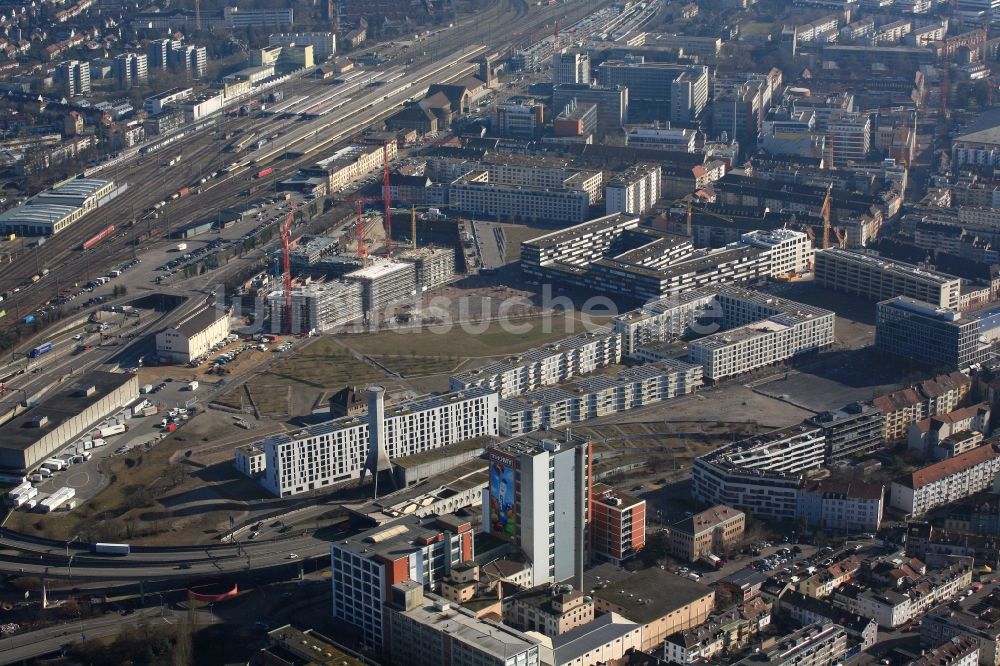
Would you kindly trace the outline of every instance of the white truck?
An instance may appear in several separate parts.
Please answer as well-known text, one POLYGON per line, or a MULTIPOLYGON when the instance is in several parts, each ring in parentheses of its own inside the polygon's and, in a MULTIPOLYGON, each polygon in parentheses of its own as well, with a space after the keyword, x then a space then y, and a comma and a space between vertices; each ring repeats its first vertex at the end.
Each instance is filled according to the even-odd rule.
POLYGON ((131 411, 133 417, 143 417, 143 410, 150 405, 148 400, 143 399, 133 407, 131 411))
POLYGON ((189 391, 195 391, 197 390, 199 386, 199 382, 196 380, 194 380, 189 383, 187 387, 189 391))
POLYGON ((126 424, 116 424, 96 429, 93 434, 95 438, 106 438, 111 436, 125 433, 129 428, 126 424))
POLYGON ((186 243, 181 243, 177 244, 176 249, 178 252, 182 252, 186 250, 188 246, 187 245, 186 243))
POLYGON ((50 458, 43 462, 42 466, 49 469, 53 471, 60 471, 66 469, 67 463, 63 460, 55 458, 50 458))

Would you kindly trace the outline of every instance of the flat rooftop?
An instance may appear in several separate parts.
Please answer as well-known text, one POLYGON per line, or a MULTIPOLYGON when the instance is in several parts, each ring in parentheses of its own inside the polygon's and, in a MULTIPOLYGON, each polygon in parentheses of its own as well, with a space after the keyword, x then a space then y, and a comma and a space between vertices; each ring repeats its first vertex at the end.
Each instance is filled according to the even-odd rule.
POLYGON ((869 253, 835 248, 831 248, 816 253, 817 261, 824 256, 841 261, 854 263, 859 266, 866 266, 870 268, 900 275, 909 278, 918 278, 930 282, 936 282, 942 284, 959 281, 958 277, 933 270, 922 268, 915 265, 902 262, 884 259, 880 257, 869 253))
POLYGON ((477 650, 491 655, 501 662, 532 648, 536 643, 522 633, 503 624, 486 620, 477 619, 473 613, 460 606, 433 595, 428 595, 420 606, 401 613, 424 626, 431 627, 448 636, 450 640, 460 642, 473 647, 477 650))
POLYGON ((29 408, 0 426, 0 448, 23 451, 29 448, 56 428, 90 408, 111 393, 131 381, 137 382, 134 375, 123 373, 114 373, 98 371, 91 371, 34 406, 29 408), (48 417, 48 423, 43 427, 32 427, 32 422, 40 416, 48 417), (95 386, 95 391, 89 396, 77 395, 81 390, 90 385, 95 386))
POLYGON ((345 276, 352 279, 363 280, 375 280, 406 270, 412 271, 413 267, 412 263, 389 261, 375 261, 369 266, 353 271, 345 276))
POLYGON ((549 233, 524 242, 524 244, 542 247, 554 247, 569 241, 576 240, 583 236, 608 230, 620 225, 628 227, 639 227, 639 217, 622 213, 617 213, 605 216, 576 225, 569 228, 549 233))
POLYGON ((585 589, 596 599, 602 600, 621 608, 622 615, 632 621, 644 624, 654 621, 706 596, 714 594, 713 590, 705 585, 654 567, 634 572, 623 571, 612 565, 600 565, 584 573, 585 589))

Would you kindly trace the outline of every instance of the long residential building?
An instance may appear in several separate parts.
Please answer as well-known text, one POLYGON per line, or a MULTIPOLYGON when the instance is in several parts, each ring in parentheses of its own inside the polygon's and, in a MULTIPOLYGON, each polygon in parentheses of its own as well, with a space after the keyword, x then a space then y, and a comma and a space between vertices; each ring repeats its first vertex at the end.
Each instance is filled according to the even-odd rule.
POLYGON ((663 401, 677 396, 691 394, 701 385, 702 367, 694 364, 669 359, 657 363, 625 369, 613 376, 601 375, 581 379, 570 384, 533 391, 516 397, 503 398, 499 401, 500 429, 502 435, 517 436, 535 430, 560 427, 585 420, 622 412, 663 401))
POLYGON ((723 283, 748 283, 771 276, 770 252, 747 244, 734 243, 718 249, 695 249, 689 238, 640 226, 638 217, 617 213, 544 235, 521 244, 521 270, 529 282, 559 285, 577 289, 647 301, 678 294, 705 286, 723 283))
POLYGON ((384 407, 384 389, 372 386, 369 390, 369 409, 366 415, 339 418, 289 434, 271 435, 253 444, 235 449, 235 465, 237 469, 258 479, 263 487, 276 496, 283 497, 321 488, 359 477, 367 462, 377 456, 381 467, 382 461, 412 455, 461 441, 498 434, 497 394, 485 387, 406 401, 384 407))
POLYGON ((585 375, 621 361, 622 355, 620 336, 605 327, 593 331, 577 334, 535 349, 449 377, 449 388, 453 391, 466 390, 474 387, 485 388, 498 394, 500 398, 509 398, 585 375))
POLYGON ((984 444, 964 453, 920 468, 891 482, 890 505, 911 516, 920 516, 935 508, 963 499, 991 487, 1000 469, 1000 454, 994 445, 984 444))
POLYGON ((905 296, 940 307, 958 310, 960 302, 960 278, 909 264, 883 259, 869 253, 832 248, 815 253, 815 280, 819 285, 841 292, 879 301, 900 296, 905 296))

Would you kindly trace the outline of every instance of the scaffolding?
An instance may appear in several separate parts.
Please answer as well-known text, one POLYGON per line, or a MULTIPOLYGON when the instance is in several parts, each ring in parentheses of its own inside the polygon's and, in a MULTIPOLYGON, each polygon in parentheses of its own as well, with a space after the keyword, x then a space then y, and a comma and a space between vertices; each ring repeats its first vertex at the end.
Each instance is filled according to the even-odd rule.
POLYGON ((396 258, 400 261, 414 264, 416 273, 416 285, 422 292, 447 283, 455 277, 455 250, 451 248, 418 248, 396 253, 396 258))
MULTIPOLYGON (((363 316, 362 302, 363 286, 358 282, 337 281, 323 282, 297 287, 292 290, 290 319, 291 325, 290 333, 329 332, 334 328, 363 316)), ((285 301, 282 291, 274 291, 268 297, 272 333, 280 333, 285 319, 284 307, 285 301)))
POLYGON ((362 305, 366 317, 373 319, 385 308, 415 295, 417 288, 415 264, 385 259, 375 259, 371 265, 345 275, 345 280, 360 283, 362 287, 362 305))

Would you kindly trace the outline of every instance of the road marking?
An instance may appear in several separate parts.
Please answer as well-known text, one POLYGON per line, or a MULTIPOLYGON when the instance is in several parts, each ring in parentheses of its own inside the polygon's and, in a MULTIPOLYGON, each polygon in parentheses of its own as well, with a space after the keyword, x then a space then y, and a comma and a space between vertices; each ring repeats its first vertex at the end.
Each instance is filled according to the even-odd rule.
POLYGON ((63 481, 64 485, 75 488, 86 487, 90 482, 90 473, 80 470, 71 474, 63 481), (83 482, 77 482, 74 480, 78 477, 83 477, 83 482))

